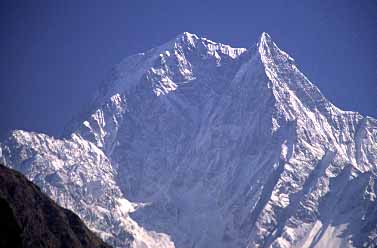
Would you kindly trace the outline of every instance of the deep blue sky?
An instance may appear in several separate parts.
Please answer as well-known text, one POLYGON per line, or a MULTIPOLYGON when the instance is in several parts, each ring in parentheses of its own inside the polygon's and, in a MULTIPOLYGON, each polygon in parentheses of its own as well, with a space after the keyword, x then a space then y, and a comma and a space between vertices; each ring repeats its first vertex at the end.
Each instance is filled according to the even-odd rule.
POLYGON ((249 47, 255 43, 262 31, 268 32, 279 46, 293 57, 300 66, 301 70, 312 80, 333 103, 345 110, 352 110, 377 117, 377 2, 373 0, 294 1, 290 0, 262 1, 217 1, 171 0, 77 1, 28 1, 2 0, 0 4, 1 53, 0 60, 0 111, 1 115, 0 138, 10 129, 22 129, 40 131, 56 136, 60 134, 64 125, 89 99, 92 93, 114 64, 118 63, 123 57, 152 48, 169 40, 180 32, 187 31, 227 44, 242 47, 249 47))

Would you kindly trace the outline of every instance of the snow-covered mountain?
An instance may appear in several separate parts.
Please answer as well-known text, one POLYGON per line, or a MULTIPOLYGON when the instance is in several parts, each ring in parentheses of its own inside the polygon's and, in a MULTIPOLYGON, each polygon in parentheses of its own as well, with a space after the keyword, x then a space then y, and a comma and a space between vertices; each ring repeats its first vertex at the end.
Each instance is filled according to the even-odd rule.
POLYGON ((92 230, 117 247, 243 247, 377 247, 377 212, 375 180, 377 176, 377 120, 354 112, 340 110, 325 98, 316 86, 308 80, 288 54, 279 49, 268 34, 263 33, 257 43, 249 49, 231 47, 185 32, 169 42, 151 50, 126 58, 114 68, 112 75, 98 90, 91 104, 68 125, 66 138, 58 139, 34 132, 15 131, 1 144, 2 158, 6 165, 22 172, 62 206, 75 211, 92 230))

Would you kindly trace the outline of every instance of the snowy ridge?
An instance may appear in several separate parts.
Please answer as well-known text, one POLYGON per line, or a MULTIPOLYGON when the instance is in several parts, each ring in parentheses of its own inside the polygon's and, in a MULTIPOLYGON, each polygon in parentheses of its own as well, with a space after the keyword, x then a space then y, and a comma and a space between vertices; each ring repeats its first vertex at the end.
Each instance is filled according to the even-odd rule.
POLYGON ((144 242, 147 246, 156 245, 160 247, 169 247, 169 238, 165 235, 146 231, 131 219, 129 214, 144 205, 132 203, 125 199, 115 181, 116 173, 105 154, 93 144, 73 134, 71 140, 58 140, 43 134, 33 133, 22 131, 14 131, 1 147, 4 163, 8 166, 24 173, 32 181, 39 185, 41 189, 60 205, 73 211, 79 215, 93 231, 99 234, 102 239, 115 246, 127 247, 132 245, 135 241, 142 246, 144 242), (15 149, 11 153, 10 148, 15 149), (7 159, 12 157, 12 161, 7 159))
POLYGON ((122 120, 124 114, 126 110, 126 102, 125 97, 119 94, 115 94, 98 109, 90 115, 88 119, 83 122, 78 130, 77 135, 82 137, 87 140, 90 141, 100 148, 110 154, 116 142, 116 137, 119 126, 119 124, 122 120))
POLYGON ((62 140, 52 138, 42 134, 16 131, 1 145, 2 157, 6 164, 24 173, 60 204, 73 210, 93 229, 118 247, 371 247, 377 246, 376 211, 377 120, 349 111, 342 111, 326 99, 316 86, 307 79, 290 56, 279 48, 267 33, 262 34, 256 46, 249 49, 231 47, 185 32, 161 46, 125 59, 115 67, 113 75, 98 91, 90 108, 70 126, 70 136, 62 140))
POLYGON ((200 38, 194 34, 184 32, 171 41, 150 50, 145 53, 142 53, 126 58, 114 68, 113 77, 109 81, 105 83, 99 95, 107 98, 117 93, 121 93, 131 90, 143 80, 143 76, 147 73, 149 77, 156 77, 156 80, 151 80, 153 85, 153 90, 156 95, 163 94, 175 89, 180 82, 190 80, 194 78, 193 72, 190 61, 190 55, 195 53, 207 60, 214 60, 218 66, 224 57, 228 58, 235 59, 248 50, 244 48, 233 48, 228 45, 213 42, 205 38, 200 38))

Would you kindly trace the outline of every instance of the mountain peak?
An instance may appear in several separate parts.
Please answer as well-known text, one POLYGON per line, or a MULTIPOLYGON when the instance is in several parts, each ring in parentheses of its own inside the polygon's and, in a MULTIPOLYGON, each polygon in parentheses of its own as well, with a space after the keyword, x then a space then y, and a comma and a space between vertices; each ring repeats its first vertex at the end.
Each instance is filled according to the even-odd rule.
POLYGON ((187 33, 186 31, 181 33, 177 36, 179 37, 188 38, 193 38, 197 39, 199 38, 196 34, 188 32, 187 33))
POLYGON ((195 34, 187 32, 183 32, 177 35, 175 40, 177 41, 181 41, 187 44, 194 44, 197 39, 198 41, 199 37, 195 34))
POLYGON ((271 42, 272 40, 271 41, 271 36, 267 33, 266 32, 262 32, 262 34, 260 36, 260 41, 263 42, 271 42))
MULTIPOLYGON (((247 50, 248 49, 242 48, 236 48, 229 45, 214 41, 202 36, 199 36, 195 34, 188 32, 184 32, 179 34, 178 34, 175 39, 173 39, 174 44, 179 43, 182 45, 187 46, 195 47, 199 44, 203 45, 207 50, 211 50, 208 52, 214 52, 214 50, 219 50, 219 53, 224 53, 229 55, 235 58, 247 50)), ((171 45, 171 40, 170 43, 171 45)))
POLYGON ((257 48, 260 55, 262 61, 265 65, 286 66, 290 67, 290 63, 294 63, 294 59, 287 53, 279 48, 268 33, 264 32, 260 35, 259 43, 258 41, 257 46, 257 48))
POLYGON ((257 45, 258 52, 262 63, 263 63, 265 70, 267 76, 274 86, 275 96, 279 103, 286 106, 280 108, 280 110, 289 116, 291 116, 305 111, 301 108, 296 108, 297 106, 304 105, 310 109, 320 109, 324 115, 329 116, 336 112, 339 113, 340 110, 334 106, 331 102, 326 99, 317 86, 310 81, 299 69, 294 60, 290 55, 278 47, 269 34, 263 32, 257 45), (296 102, 297 98, 300 102, 296 102), (295 103, 291 102, 296 101, 295 103))
POLYGON ((276 54, 276 52, 285 54, 285 52, 281 51, 277 46, 272 40, 271 36, 267 33, 266 32, 262 32, 262 33, 260 36, 260 38, 258 44, 258 49, 261 55, 272 55, 276 54))

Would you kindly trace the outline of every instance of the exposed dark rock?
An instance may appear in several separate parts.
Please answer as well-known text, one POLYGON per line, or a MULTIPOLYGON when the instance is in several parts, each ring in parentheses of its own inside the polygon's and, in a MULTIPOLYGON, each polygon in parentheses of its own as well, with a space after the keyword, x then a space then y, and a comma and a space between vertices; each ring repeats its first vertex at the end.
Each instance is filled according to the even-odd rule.
POLYGON ((10 247, 14 248, 23 247, 37 247, 82 248, 86 247, 95 248, 103 248, 112 247, 105 243, 87 228, 77 215, 70 211, 59 206, 40 191, 39 187, 30 182, 27 178, 20 173, 6 167, 0 164, 0 218, 1 222, 0 229, 0 247, 10 247))

